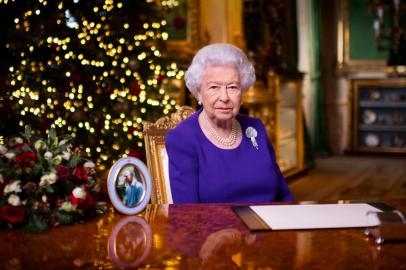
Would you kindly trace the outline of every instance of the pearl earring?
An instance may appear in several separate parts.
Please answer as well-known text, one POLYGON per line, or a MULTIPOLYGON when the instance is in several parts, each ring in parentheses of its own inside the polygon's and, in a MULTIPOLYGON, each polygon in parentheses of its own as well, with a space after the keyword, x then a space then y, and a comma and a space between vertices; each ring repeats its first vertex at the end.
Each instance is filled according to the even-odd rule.
POLYGON ((198 105, 202 105, 202 103, 199 99, 198 104, 198 105))

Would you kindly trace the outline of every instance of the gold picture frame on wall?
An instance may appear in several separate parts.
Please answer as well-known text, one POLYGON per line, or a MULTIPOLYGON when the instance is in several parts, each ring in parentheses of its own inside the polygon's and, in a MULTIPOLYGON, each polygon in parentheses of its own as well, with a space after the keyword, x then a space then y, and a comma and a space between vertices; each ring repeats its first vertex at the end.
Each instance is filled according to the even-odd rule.
POLYGON ((188 64, 201 45, 200 22, 200 0, 177 0, 177 5, 168 9, 165 15, 169 37, 167 42, 168 50, 168 57, 176 61, 188 64))
MULTIPOLYGON (((350 51, 352 44, 350 29, 350 4, 350 0, 339 0, 339 10, 337 26, 337 67, 339 71, 346 73, 356 72, 363 71, 388 71, 385 59, 365 59, 353 58, 350 51)), ((364 41, 366 37, 366 33, 362 34, 360 33, 364 41)), ((373 38, 372 43, 367 40, 368 44, 375 44, 375 40, 373 38)), ((361 3, 362 2, 355 2, 355 1, 351 3, 353 5, 361 3)), ((366 5, 364 6, 365 12, 368 10, 368 6, 366 5)), ((370 28, 371 31, 373 26, 371 22, 370 28)), ((371 17, 372 20, 372 14, 371 17)))

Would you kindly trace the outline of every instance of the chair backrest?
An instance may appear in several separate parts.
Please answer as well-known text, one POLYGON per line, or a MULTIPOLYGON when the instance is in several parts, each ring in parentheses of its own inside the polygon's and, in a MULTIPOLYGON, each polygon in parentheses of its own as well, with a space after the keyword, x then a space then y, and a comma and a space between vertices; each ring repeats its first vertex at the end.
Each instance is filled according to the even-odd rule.
POLYGON ((146 152, 147 164, 151 174, 152 183, 151 204, 165 204, 173 202, 171 193, 168 164, 169 164, 168 156, 165 149, 165 137, 168 130, 173 128, 196 111, 192 108, 187 106, 183 106, 169 116, 166 116, 158 119, 155 123, 145 122, 143 126, 143 132, 146 152))

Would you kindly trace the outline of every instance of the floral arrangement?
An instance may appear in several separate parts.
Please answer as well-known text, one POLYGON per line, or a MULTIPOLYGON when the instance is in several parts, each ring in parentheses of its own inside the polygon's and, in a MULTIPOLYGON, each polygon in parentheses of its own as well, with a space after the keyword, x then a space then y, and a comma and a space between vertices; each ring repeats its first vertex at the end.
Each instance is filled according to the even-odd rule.
POLYGON ((103 204, 96 203, 96 199, 99 189, 96 174, 95 164, 91 161, 84 159, 79 148, 73 148, 69 136, 61 140, 57 138, 55 130, 51 129, 46 139, 40 139, 32 140, 30 128, 26 128, 25 133, 20 137, 14 137, 0 145, 0 227, 25 227, 28 231, 35 232, 47 231, 51 227, 78 222, 89 216, 103 212, 103 204))

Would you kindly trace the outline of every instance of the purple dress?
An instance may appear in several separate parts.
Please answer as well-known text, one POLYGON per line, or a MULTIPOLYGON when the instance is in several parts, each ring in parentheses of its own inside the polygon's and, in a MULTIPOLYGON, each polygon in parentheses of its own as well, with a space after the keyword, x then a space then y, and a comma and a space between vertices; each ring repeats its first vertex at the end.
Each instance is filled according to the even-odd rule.
POLYGON ((169 174, 172 194, 174 203, 215 203, 238 202, 259 202, 292 201, 293 197, 290 193, 285 180, 276 162, 274 150, 267 137, 265 129, 260 120, 240 114, 236 117, 242 127, 243 135, 241 144, 236 149, 220 149, 207 139, 200 127, 198 121, 198 116, 202 110, 199 110, 167 133, 165 145, 169 158, 169 174), (257 139, 258 149, 254 148, 250 139, 245 136, 246 127, 252 127, 256 129, 258 134, 257 139))

